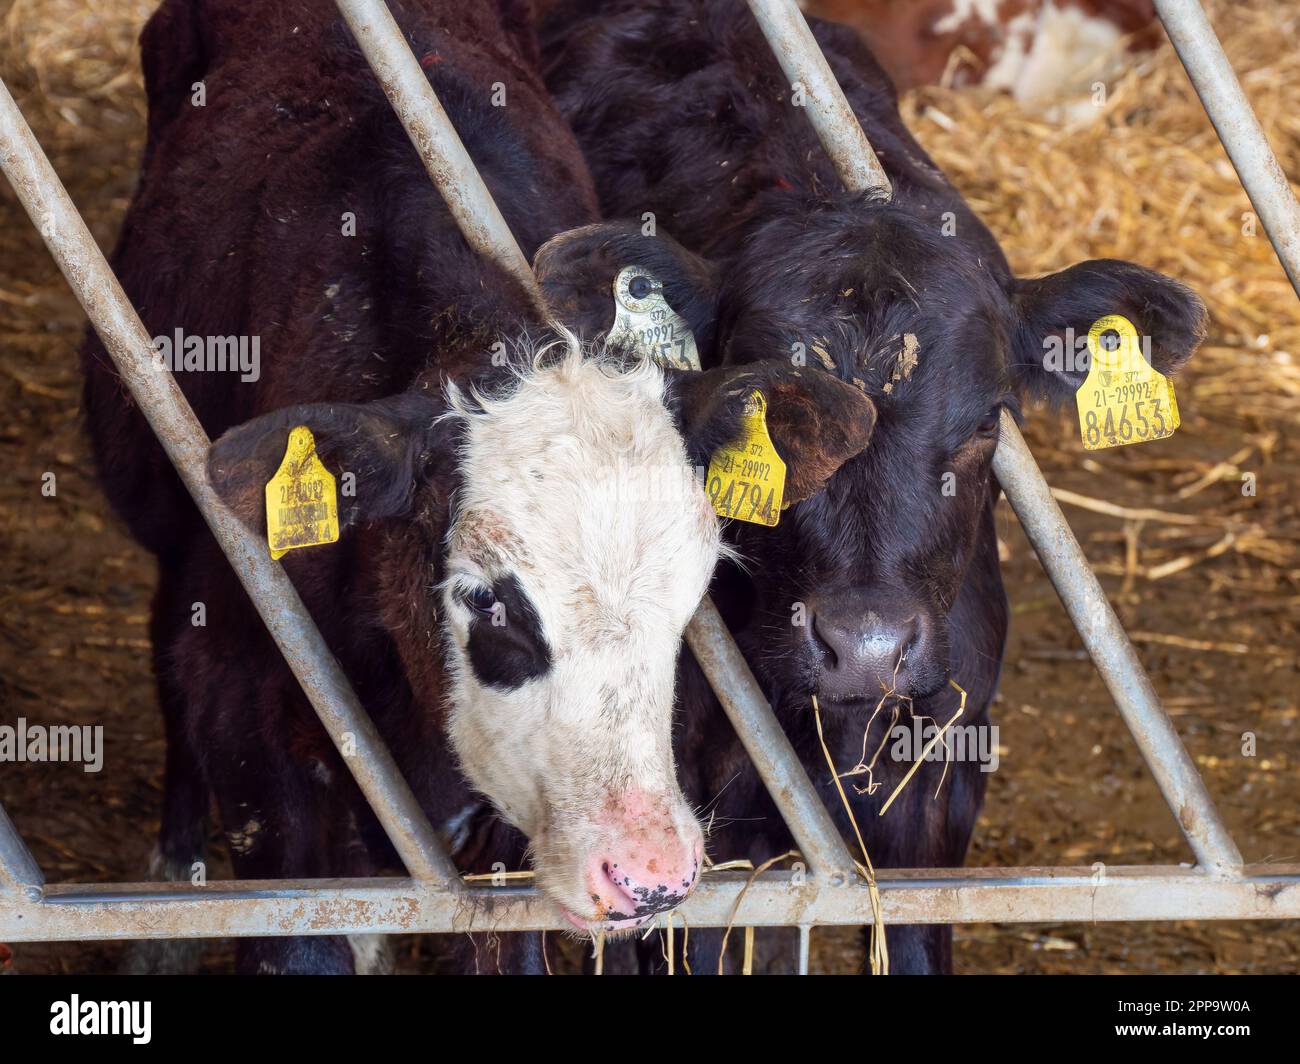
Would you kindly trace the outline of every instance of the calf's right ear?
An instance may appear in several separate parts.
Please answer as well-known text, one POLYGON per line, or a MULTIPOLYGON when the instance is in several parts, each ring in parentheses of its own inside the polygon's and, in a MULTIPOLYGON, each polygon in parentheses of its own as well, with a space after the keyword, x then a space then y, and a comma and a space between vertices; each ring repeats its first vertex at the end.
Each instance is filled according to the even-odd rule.
POLYGON ((779 363, 762 361, 749 364, 725 366, 702 372, 670 370, 669 404, 682 432, 692 464, 706 466, 715 450, 739 439, 746 402, 755 391, 761 392, 767 404, 766 425, 774 446, 787 467, 784 502, 794 504, 821 492, 837 469, 868 446, 878 415, 873 401, 856 388, 819 369, 795 369, 779 363))
POLYGON ((291 430, 306 425, 315 440, 317 456, 338 481, 347 472, 355 476, 354 494, 338 493, 340 531, 374 520, 401 515, 409 511, 418 485, 432 460, 439 428, 435 422, 446 406, 421 394, 406 394, 362 404, 310 404, 288 407, 253 419, 224 433, 210 448, 207 465, 209 483, 245 525, 260 534, 266 528, 265 489, 284 459, 291 430))

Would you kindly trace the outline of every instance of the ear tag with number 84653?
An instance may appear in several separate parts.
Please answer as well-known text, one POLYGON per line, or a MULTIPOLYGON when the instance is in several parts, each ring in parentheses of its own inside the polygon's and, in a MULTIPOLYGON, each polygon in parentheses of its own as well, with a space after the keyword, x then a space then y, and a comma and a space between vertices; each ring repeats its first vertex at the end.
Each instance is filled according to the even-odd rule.
POLYGON ((1180 421, 1175 393, 1171 382, 1154 368, 1143 354, 1141 339, 1130 321, 1121 315, 1108 315, 1095 322, 1087 335, 1091 364, 1087 377, 1076 394, 1082 443, 1087 451, 1168 438, 1179 427, 1180 421))
POLYGON ((738 437, 734 443, 718 448, 712 455, 706 478, 706 490, 718 516, 770 526, 777 526, 781 509, 786 468, 769 435, 765 419, 767 404, 761 392, 755 390, 746 401, 738 437))
POLYGON ((311 431, 305 426, 296 426, 290 433, 285 455, 277 472, 266 485, 267 534, 271 557, 276 560, 292 549, 332 543, 339 539, 338 505, 335 478, 320 461, 311 431))

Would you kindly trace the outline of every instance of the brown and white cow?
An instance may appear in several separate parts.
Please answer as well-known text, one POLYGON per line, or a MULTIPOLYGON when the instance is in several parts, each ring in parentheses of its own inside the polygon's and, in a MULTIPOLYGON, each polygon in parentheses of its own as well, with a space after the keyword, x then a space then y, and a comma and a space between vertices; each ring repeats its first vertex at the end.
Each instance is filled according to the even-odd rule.
MULTIPOLYGON (((143 171, 113 262, 149 330, 187 353, 169 365, 210 436, 209 479, 234 512, 259 533, 265 526, 265 492, 296 425, 310 428, 319 458, 340 484, 340 540, 287 553, 282 562, 432 822, 448 824, 481 792, 503 818, 471 856, 476 870, 521 863, 530 848, 541 888, 579 929, 618 930, 678 903, 697 881, 702 832, 675 779, 671 732, 679 637, 715 569, 721 536, 694 469, 710 448, 735 436, 746 393, 763 390, 774 410, 802 402, 862 417, 856 450, 870 434, 869 403, 843 383, 731 368, 678 381, 653 364, 584 350, 572 333, 535 313, 517 283, 466 245, 361 55, 329 0, 250 5, 234 0, 167 0, 141 38, 151 117, 143 171), (235 336, 261 360, 221 367, 207 356, 235 336)), ((84 347, 86 414, 102 481, 112 504, 160 564, 151 635, 168 743, 158 874, 187 880, 204 856, 209 795, 214 796, 239 879, 366 875, 395 863, 383 832, 94 337, 84 347)), ((526 254, 574 226, 583 264, 603 313, 611 304, 613 268, 647 258, 669 292, 702 269, 679 247, 596 221, 595 199, 579 152, 530 65, 525 22, 491 5, 429 2, 394 5, 396 15, 526 254)), ((353 971, 353 951, 341 936, 240 940, 243 971, 353 971)), ((548 270, 546 286, 574 329, 588 329, 571 273, 548 270)), ((823 455, 812 455, 813 479, 830 475, 823 455)), ((817 441, 780 437, 793 454, 817 441)), ((709 324, 682 303, 702 337, 709 324)))
POLYGON ((1163 39, 1151 0, 804 0, 803 6, 811 14, 848 24, 860 33, 900 89, 932 84, 979 85, 1006 91, 1029 107, 1054 101, 1063 95, 1088 91, 1091 85, 1115 75, 1130 55, 1155 49, 1163 39))

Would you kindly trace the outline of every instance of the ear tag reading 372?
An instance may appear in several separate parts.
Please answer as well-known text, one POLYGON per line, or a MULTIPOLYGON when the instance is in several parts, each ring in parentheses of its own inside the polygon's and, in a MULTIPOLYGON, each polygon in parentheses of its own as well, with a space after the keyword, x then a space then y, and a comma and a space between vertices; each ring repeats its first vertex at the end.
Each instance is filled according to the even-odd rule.
POLYGON ((266 485, 267 534, 271 557, 276 560, 292 549, 332 543, 340 539, 336 479, 322 464, 317 454, 313 435, 306 426, 297 426, 291 430, 284 459, 276 473, 266 485))
POLYGON ((1141 340, 1133 324, 1121 315, 1108 315, 1093 323, 1088 336, 1090 368, 1086 379, 1076 394, 1082 443, 1087 451, 1163 439, 1172 435, 1181 424, 1173 384, 1154 368, 1143 354, 1141 340))
POLYGON ((649 272, 639 267, 624 267, 616 276, 613 288, 616 309, 615 320, 608 339, 612 346, 630 346, 638 355, 681 370, 701 370, 701 365, 694 337, 687 322, 669 306, 663 291, 663 285, 649 272))
POLYGON ((713 453, 707 473, 706 490, 718 516, 770 526, 777 526, 781 509, 786 467, 776 450, 768 432, 765 419, 767 404, 761 392, 755 390, 747 401, 743 412, 739 437, 734 443, 721 447, 713 453))

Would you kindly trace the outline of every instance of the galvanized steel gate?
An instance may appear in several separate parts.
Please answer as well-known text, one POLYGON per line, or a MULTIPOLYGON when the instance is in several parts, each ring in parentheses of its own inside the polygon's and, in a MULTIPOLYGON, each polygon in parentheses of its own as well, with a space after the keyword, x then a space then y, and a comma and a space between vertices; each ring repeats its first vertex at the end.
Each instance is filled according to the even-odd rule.
MULTIPOLYGON (((152 342, 7 90, 0 84, 0 163, 326 728, 367 798, 410 874, 409 878, 116 885, 48 884, 6 815, 0 808, 0 940, 25 941, 374 933, 538 930, 561 927, 554 908, 532 888, 479 886, 462 881, 280 565, 270 559, 264 542, 229 513, 205 480, 208 440, 172 376, 151 369, 152 342)), ((1013 420, 1004 415, 993 469, 1123 716, 1197 860, 1195 866, 1052 868, 878 870, 877 879, 885 923, 943 923, 1300 918, 1300 865, 1246 866, 1013 420)), ((658 917, 661 926, 678 917, 691 926, 850 925, 873 923, 868 887, 714 606, 705 599, 685 636, 793 834, 808 874, 768 871, 754 879, 738 871, 710 874, 677 912, 658 917)), ((469 244, 507 268, 543 306, 532 272, 383 0, 336 1, 469 244)), ((1156 7, 1297 292, 1300 288, 1300 207, 1197 0, 1156 0, 1156 7)), ((794 0, 748 0, 789 81, 803 85, 810 118, 848 189, 889 188, 888 181, 794 0)), ((800 970, 807 970, 807 936, 801 934, 800 970)))

